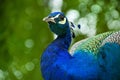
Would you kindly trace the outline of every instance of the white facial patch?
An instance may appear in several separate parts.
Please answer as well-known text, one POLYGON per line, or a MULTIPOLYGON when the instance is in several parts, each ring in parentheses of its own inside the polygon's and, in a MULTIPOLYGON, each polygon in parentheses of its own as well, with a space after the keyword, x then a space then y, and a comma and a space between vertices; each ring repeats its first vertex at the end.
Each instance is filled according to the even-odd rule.
POLYGON ((54 18, 58 18, 60 14, 59 14, 54 17, 54 18))
POLYGON ((65 18, 61 21, 59 21, 59 24, 65 24, 66 22, 66 18, 65 18))
MULTIPOLYGON (((65 18, 61 21, 59 21, 59 24, 65 24, 66 22, 66 18, 65 18)), ((55 16, 54 19, 59 17, 60 14, 59 14, 55 16)))

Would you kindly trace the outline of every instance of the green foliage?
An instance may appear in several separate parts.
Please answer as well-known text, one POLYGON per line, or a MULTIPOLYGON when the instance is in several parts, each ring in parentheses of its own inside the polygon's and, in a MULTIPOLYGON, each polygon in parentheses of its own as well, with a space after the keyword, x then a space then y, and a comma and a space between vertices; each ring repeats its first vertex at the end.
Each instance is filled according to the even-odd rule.
MULTIPOLYGON (((49 1, 53 1, 51 0, 0 0, 0 80, 42 80, 42 77, 40 71, 40 58, 42 53, 48 44, 53 40, 53 36, 52 34, 47 27, 48 25, 42 21, 43 18, 50 13, 52 9, 50 7, 49 1)), ((120 27, 112 28, 113 27, 108 27, 108 24, 115 20, 120 21, 120 6, 119 8, 120 1, 118 0, 109 0, 111 1, 105 0, 107 1, 101 0, 64 0, 63 3, 62 7, 62 11, 65 13, 72 9, 76 10, 80 13, 80 17, 78 18, 86 17, 89 13, 93 13, 98 16, 97 17, 97 25, 96 23, 97 32, 95 33, 101 33, 109 30, 113 30, 120 29, 120 27), (108 21, 111 20, 111 22, 108 21)), ((86 34, 84 34, 85 36, 83 36, 79 38, 77 38, 77 40, 85 38, 86 34)), ((114 24, 110 24, 113 25, 114 27, 114 24)))
POLYGON ((0 13, 1 11, 0 18, 0 59, 0 80, 40 80, 42 79, 40 71, 40 56, 42 53, 47 44, 48 43, 53 39, 52 36, 52 34, 49 34, 50 32, 48 28, 47 29, 47 24, 45 24, 42 20, 42 19, 48 11, 48 9, 43 9, 44 5, 43 1, 37 2, 40 0, 33 0, 35 1, 29 0, 17 0, 15 1, 11 0, 7 0, 0 3, 0 13))

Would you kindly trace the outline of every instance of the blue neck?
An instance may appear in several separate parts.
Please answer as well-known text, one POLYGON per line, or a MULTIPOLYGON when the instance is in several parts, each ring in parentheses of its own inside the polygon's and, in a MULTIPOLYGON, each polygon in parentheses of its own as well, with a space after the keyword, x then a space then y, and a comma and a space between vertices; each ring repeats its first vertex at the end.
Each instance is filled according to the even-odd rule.
POLYGON ((56 40, 54 40, 53 45, 55 42, 55 46, 56 45, 60 48, 68 50, 69 47, 71 43, 71 35, 69 30, 68 29, 68 33, 64 35, 58 36, 56 40))
POLYGON ((43 54, 41 58, 41 70, 43 74, 43 75, 46 79, 47 80, 50 76, 51 73, 50 72, 55 69, 52 67, 55 66, 53 65, 58 63, 55 62, 61 62, 58 64, 66 63, 71 57, 71 56, 68 51, 68 49, 71 43, 71 33, 69 29, 68 30, 66 35, 58 36, 46 49, 43 54))

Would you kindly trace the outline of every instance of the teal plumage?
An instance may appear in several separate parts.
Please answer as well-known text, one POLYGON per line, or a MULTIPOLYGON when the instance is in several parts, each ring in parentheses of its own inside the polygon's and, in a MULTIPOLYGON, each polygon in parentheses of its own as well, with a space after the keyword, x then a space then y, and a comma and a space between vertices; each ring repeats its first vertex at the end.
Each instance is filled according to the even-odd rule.
MULTIPOLYGON (((44 80, 119 80, 120 78, 120 35, 120 31, 112 32, 107 32, 78 42, 74 44, 70 50, 69 52, 68 49, 71 43, 72 38, 76 37, 75 36, 74 29, 75 28, 77 27, 71 22, 69 22, 69 21, 62 12, 53 12, 47 17, 43 19, 44 21, 48 22, 50 30, 59 36, 49 45, 48 46, 43 53, 41 59, 41 70, 44 80)), ((78 25, 77 28, 80 29, 80 25, 78 25)))
POLYGON ((113 43, 117 43, 120 44, 120 31, 115 31, 117 32, 113 31, 115 32, 112 31, 110 32, 103 33, 93 37, 86 39, 83 41, 79 41, 73 45, 70 51, 71 54, 76 53, 74 51, 78 50, 82 50, 87 52, 91 52, 95 54, 99 52, 99 48, 105 44, 105 43, 109 42, 113 43))

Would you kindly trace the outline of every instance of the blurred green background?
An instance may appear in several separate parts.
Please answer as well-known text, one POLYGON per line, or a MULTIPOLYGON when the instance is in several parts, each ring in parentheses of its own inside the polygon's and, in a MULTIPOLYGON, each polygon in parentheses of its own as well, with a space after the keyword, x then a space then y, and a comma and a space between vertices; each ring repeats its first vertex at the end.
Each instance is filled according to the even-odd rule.
POLYGON ((46 23, 41 20, 51 12, 56 11, 61 11, 65 13, 69 20, 74 22, 76 24, 80 23, 81 25, 81 30, 80 32, 85 36, 78 36, 77 40, 82 39, 86 37, 90 37, 95 35, 101 33, 112 30, 120 30, 120 0, 0 0, 0 80, 43 80, 41 75, 40 68, 40 58, 42 53, 47 46, 54 38, 54 36, 50 31, 47 26, 48 26, 47 23, 46 23))

